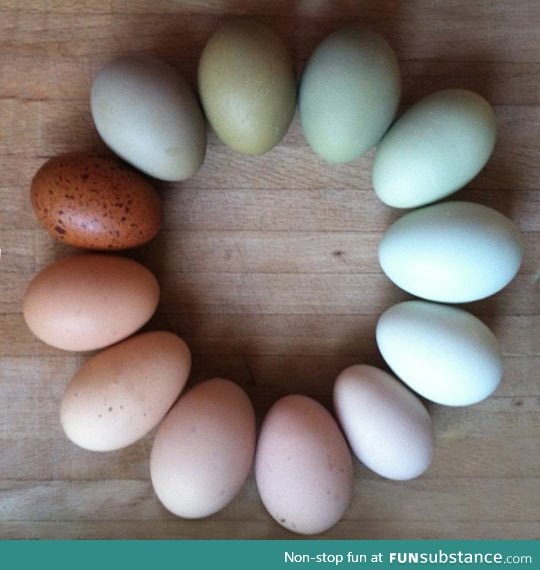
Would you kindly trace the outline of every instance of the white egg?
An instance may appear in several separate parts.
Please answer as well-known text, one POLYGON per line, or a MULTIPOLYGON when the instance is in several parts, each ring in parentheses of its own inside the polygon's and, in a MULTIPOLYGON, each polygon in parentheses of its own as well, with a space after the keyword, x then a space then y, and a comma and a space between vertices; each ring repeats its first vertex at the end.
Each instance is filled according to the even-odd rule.
POLYGON ((496 138, 496 119, 493 109, 487 101, 476 93, 462 89, 446 89, 426 96, 406 111, 394 124, 379 143, 373 166, 373 187, 379 198, 388 205, 401 208, 417 207, 440 199, 460 189, 474 177, 485 165, 493 150, 496 138))
POLYGON ((432 461, 434 445, 431 417, 421 401, 400 382, 385 371, 366 365, 356 365, 348 368, 341 372, 334 385, 334 406, 341 426, 356 457, 370 469, 383 477, 398 480, 407 480, 417 477, 427 470, 432 461))
POLYGON ((475 203, 452 201, 428 206, 406 214, 389 227, 380 242, 378 254, 381 267, 390 280, 409 293, 429 300, 453 303, 469 302, 484 298, 496 293, 506 286, 517 274, 523 257, 523 250, 520 232, 512 221, 494 209, 475 203))
POLYGON ((462 406, 474 404, 486 398, 496 390, 503 376, 503 360, 497 339, 486 325, 471 313, 455 307, 413 299, 394 305, 382 314, 376 326, 376 339, 381 354, 394 373, 414 391, 433 402, 451 406, 462 406))
POLYGON ((171 181, 184 180, 195 174, 202 164, 206 149, 206 124, 194 94, 188 85, 173 67, 154 57, 143 55, 120 57, 101 68, 94 79, 91 92, 91 109, 94 122, 101 137, 110 148, 132 165, 155 178, 171 181))

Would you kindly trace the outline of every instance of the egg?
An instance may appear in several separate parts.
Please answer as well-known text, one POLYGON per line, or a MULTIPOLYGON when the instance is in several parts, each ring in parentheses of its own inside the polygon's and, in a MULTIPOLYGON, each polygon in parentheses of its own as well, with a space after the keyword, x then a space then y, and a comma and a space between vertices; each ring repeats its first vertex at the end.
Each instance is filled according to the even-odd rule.
POLYGON ((51 236, 75 247, 97 250, 119 250, 139 246, 151 240, 158 232, 161 226, 161 203, 157 192, 140 174, 114 158, 77 152, 65 154, 49 159, 38 171, 32 180, 31 191, 31 202, 35 215, 51 236))
POLYGON ((493 393, 500 383, 503 375, 503 360, 498 341, 493 333, 480 319, 460 308, 419 300, 413 300, 396 304, 385 311, 378 320, 376 327, 376 341, 383 358, 396 375, 413 390, 428 400, 450 406, 466 406, 480 402, 493 393))
POLYGON ((203 107, 210 124, 221 141, 237 152, 250 155, 261 155, 277 145, 286 133, 294 115, 296 102, 296 79, 292 59, 283 41, 266 25, 245 20, 232 20, 223 24, 211 37, 203 50, 198 67, 198 79, 199 91, 203 107))
POLYGON ((306 64, 301 80, 299 95, 299 109, 302 128, 310 147, 328 163, 340 163, 352 161, 361 156, 378 142, 390 125, 397 111, 401 90, 399 67, 395 53, 384 37, 364 27, 352 26, 338 30, 327 37, 318 45, 306 64))
POLYGON ((356 365, 348 368, 340 373, 334 385, 334 405, 339 422, 356 457, 371 470, 383 477, 396 480, 408 480, 419 476, 426 471, 432 462, 434 446, 433 428, 430 415, 420 400, 400 382, 385 371, 366 365, 356 365))
POLYGON ((353 473, 352 458, 345 439, 332 415, 319 403, 308 396, 293 394, 280 399, 271 407, 263 421, 258 442, 255 461, 255 474, 257 487, 263 503, 270 514, 280 525, 294 532, 308 535, 324 532, 337 523, 343 516, 352 498, 353 486, 353 473))
POLYGON ((95 76, 91 90, 91 112, 97 131, 107 145, 116 153, 138 169, 155 178, 168 181, 184 180, 194 175, 202 165, 206 150, 206 124, 195 96, 189 86, 174 67, 152 56, 146 55, 130 55, 113 60, 101 68, 95 76))
POLYGON ((477 175, 484 166, 492 153, 496 139, 496 117, 490 104, 481 96, 471 91, 460 89, 447 89, 430 94, 408 109, 394 124, 378 145, 373 165, 372 177, 375 193, 385 204, 398 208, 411 208, 421 206, 448 196, 464 186, 477 175))
POLYGON ((152 448, 150 460, 150 471, 153 488, 162 504, 175 515, 186 518, 200 518, 208 516, 224 508, 238 494, 250 472, 254 455, 256 434, 255 415, 250 399, 241 387, 229 380, 215 378, 197 384, 179 400, 160 426, 152 448))
POLYGON ((54 262, 43 269, 31 280, 23 296, 22 309, 25 322, 34 335, 47 344, 57 348, 73 351, 88 351, 102 348, 117 342, 133 334, 150 319, 158 305, 160 289, 156 278, 146 267, 130 259, 114 255, 88 253, 75 255, 54 262))
POLYGON ((102 351, 82 365, 65 389, 61 403, 61 424, 67 437, 75 444, 87 450, 102 452, 116 450, 132 444, 144 436, 160 422, 174 403, 183 389, 189 374, 191 363, 190 351, 184 341, 174 334, 164 331, 153 331, 134 336, 102 351))
POLYGON ((380 241, 378 252, 380 266, 389 279, 402 289, 416 296, 439 302, 458 303, 474 301, 493 295, 505 287, 517 274, 523 258, 523 247, 519 230, 512 221, 494 209, 476 203, 453 201, 427 206, 404 215, 389 227, 380 241))

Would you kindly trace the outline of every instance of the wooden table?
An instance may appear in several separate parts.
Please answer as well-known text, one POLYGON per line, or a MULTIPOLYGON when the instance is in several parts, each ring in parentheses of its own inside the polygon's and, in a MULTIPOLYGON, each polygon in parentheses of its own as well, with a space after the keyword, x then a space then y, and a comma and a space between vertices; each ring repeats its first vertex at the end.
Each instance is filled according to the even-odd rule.
MULTIPOLYGON (((490 205, 514 219, 524 233, 525 260, 517 278, 498 295, 466 307, 492 327, 504 350, 506 372, 502 384, 493 397, 467 409, 430 405, 436 430, 436 458, 430 470, 419 479, 403 483, 384 480, 356 463, 355 498, 343 521, 323 536, 329 538, 540 538, 540 300, 540 137, 540 4, 535 0, 505 1, 455 0, 375 1, 174 1, 110 0, 56 1, 0 0, 0 370, 0 537, 9 538, 295 538, 265 514, 252 475, 242 492, 223 512, 202 521, 185 521, 172 516, 158 503, 149 483, 148 460, 154 433, 124 450, 105 454, 82 451, 66 440, 59 424, 58 410, 62 389, 86 356, 54 350, 35 339, 21 320, 21 296, 30 278, 49 261, 73 251, 52 241, 36 221, 29 205, 29 186, 34 172, 49 157, 68 150, 105 149, 92 124, 88 93, 94 73, 112 57, 132 53, 153 53, 178 67, 195 87, 196 62, 209 35, 226 16, 235 14, 264 19, 284 36, 294 55, 299 73, 318 40, 348 21, 362 22, 385 34, 397 51, 403 75, 403 106, 432 91, 450 86, 475 89, 495 106, 500 132, 495 152, 482 173, 454 197, 490 205)), ((165 206, 165 227, 156 241, 132 255, 156 272, 164 288, 159 310, 146 329, 163 327, 184 337, 195 355, 191 382, 220 374, 246 386, 261 418, 270 404, 283 394, 300 391, 329 405, 333 381, 340 370, 356 362, 384 366, 374 341, 374 326, 381 311, 407 296, 385 279, 378 266, 375 249, 384 229, 402 213, 383 206, 375 197, 369 181, 373 152, 349 165, 324 165, 308 148, 296 118, 283 143, 263 157, 247 158, 226 149, 210 132, 207 159, 198 174, 183 184, 158 184, 165 206)))

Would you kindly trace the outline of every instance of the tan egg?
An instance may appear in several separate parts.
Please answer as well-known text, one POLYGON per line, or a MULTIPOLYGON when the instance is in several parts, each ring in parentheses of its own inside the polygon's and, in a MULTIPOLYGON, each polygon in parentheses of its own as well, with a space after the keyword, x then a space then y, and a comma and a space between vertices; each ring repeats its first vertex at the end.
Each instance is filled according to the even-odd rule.
POLYGON ((22 303, 23 317, 30 330, 42 341, 57 348, 74 351, 87 351, 102 348, 117 342, 131 335, 146 323, 156 310, 159 299, 159 285, 154 275, 144 266, 128 258, 102 254, 79 254, 52 263, 35 276, 27 287, 22 303))
POLYGON ((334 403, 337 416, 352 449, 357 458, 370 469, 384 477, 397 480, 408 480, 419 476, 427 470, 432 461, 434 445, 433 429, 430 415, 420 400, 400 382, 385 371, 366 365, 356 365, 346 369, 338 376, 334 388, 334 403))
POLYGON ((160 230, 162 216, 160 199, 153 187, 137 172, 115 158, 84 153, 69 153, 49 159, 36 173, 31 185, 31 202, 36 216, 51 236, 73 246, 96 250, 119 250, 139 246, 151 240, 160 230))
POLYGON ((283 41, 268 27, 260 23, 238 20, 232 20, 222 25, 209 40, 202 54, 198 69, 198 84, 202 103, 209 122, 222 142, 238 152, 251 155, 263 154, 279 143, 287 131, 294 115, 296 102, 296 81, 292 59, 283 41))
POLYGON ((128 446, 144 436, 161 421, 180 394, 187 380, 191 364, 190 351, 183 340, 170 332, 154 331, 135 336, 101 352, 86 362, 75 375, 65 390, 61 405, 61 424, 68 438, 82 448, 94 451, 110 451, 128 446))
POLYGON ((159 499, 168 510, 180 517, 197 518, 208 516, 224 508, 239 492, 249 473, 254 456, 256 432, 255 416, 251 402, 242 388, 228 380, 216 378, 198 384, 182 397, 169 413, 158 430, 151 454, 150 467, 152 484, 159 499))
POLYGON ((344 437, 332 415, 318 402, 306 396, 292 395, 278 400, 272 407, 265 418, 261 430, 258 443, 255 464, 256 483, 262 500, 266 508, 275 520, 289 530, 303 534, 321 533, 329 529, 341 519, 351 500, 353 488, 353 474, 352 457, 344 437))

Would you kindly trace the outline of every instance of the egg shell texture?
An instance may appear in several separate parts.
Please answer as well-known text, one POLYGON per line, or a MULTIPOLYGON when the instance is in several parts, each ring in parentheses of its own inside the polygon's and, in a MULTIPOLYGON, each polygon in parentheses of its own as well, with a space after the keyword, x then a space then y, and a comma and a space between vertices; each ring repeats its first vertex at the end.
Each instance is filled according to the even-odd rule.
POLYGON ((409 293, 432 301, 455 303, 475 301, 495 294, 507 285, 516 275, 522 262, 523 252, 522 240, 519 230, 511 220, 492 208, 469 202, 451 201, 424 207, 404 215, 389 227, 380 242, 378 254, 381 267, 390 280, 409 293))
POLYGON ((350 26, 332 33, 317 46, 307 63, 302 76, 299 94, 299 104, 300 118, 304 134, 312 149, 325 160, 331 163, 349 162, 363 155, 367 150, 376 145, 390 125, 398 108, 401 90, 399 67, 396 55, 384 37, 366 28, 350 26))
POLYGON ((215 378, 197 384, 179 400, 160 426, 153 445, 150 461, 150 471, 153 488, 162 504, 170 511, 178 516, 186 518, 199 518, 208 516, 222 509, 231 502, 241 489, 250 471, 254 456, 256 435, 255 415, 250 399, 241 387, 229 380, 215 378))
POLYGON ((83 153, 69 153, 49 159, 35 174, 31 187, 31 203, 36 216, 51 236, 75 247, 97 250, 119 250, 139 246, 151 240, 159 231, 162 217, 160 200, 156 191, 140 174, 114 158, 83 153))
POLYGON ((383 477, 398 480, 408 480, 419 476, 427 470, 432 461, 434 445, 431 417, 421 401, 400 382, 384 371, 368 365, 356 365, 343 370, 336 380, 334 387, 334 405, 339 422, 356 457, 366 466, 383 477))
POLYGON ((255 463, 256 483, 262 500, 267 510, 278 523, 295 533, 308 534, 320 533, 329 529, 341 519, 351 500, 353 488, 353 473, 352 458, 345 439, 332 415, 317 401, 302 395, 290 395, 278 400, 267 413, 260 431, 255 463))
POLYGON ((496 139, 496 116, 490 104, 481 96, 471 91, 460 89, 447 89, 430 94, 408 109, 392 126, 379 143, 373 165, 373 187, 379 198, 388 205, 399 208, 413 208, 433 202, 451 194, 464 186, 477 175, 487 162, 494 148, 496 139))
POLYGON ((190 351, 183 340, 168 331, 153 331, 135 336, 101 352, 83 364, 66 388, 61 403, 61 424, 68 438, 82 448, 94 451, 110 451, 129 446, 144 436, 161 421, 180 394, 187 380, 191 364, 190 351))
POLYGON ((425 398, 437 403, 452 406, 466 406, 482 401, 495 391, 503 377, 503 360, 498 341, 489 328, 479 319, 467 311, 451 306, 418 300, 397 303, 385 311, 378 320, 376 327, 376 341, 383 358, 397 376, 413 390, 425 398))
POLYGON ((287 131, 294 115, 296 102, 296 81, 292 58, 280 37, 264 24, 240 20, 232 20, 222 25, 212 36, 203 50, 198 69, 199 93, 208 121, 222 142, 238 152, 251 155, 263 154, 279 143, 287 131))
POLYGON ((148 321, 157 308, 160 293, 158 281, 146 267, 130 259, 121 256, 102 254, 79 254, 53 262, 38 273, 27 286, 22 302, 23 316, 28 327, 42 341, 57 348, 73 351, 87 351, 102 348, 122 340, 136 331, 148 321))
POLYGON ((149 175, 162 180, 171 181, 184 180, 194 175, 202 165, 206 150, 206 123, 194 94, 186 82, 174 67, 152 56, 146 55, 130 55, 113 60, 100 69, 94 79, 91 91, 91 108, 93 120, 101 137, 113 151, 135 167, 149 175))

